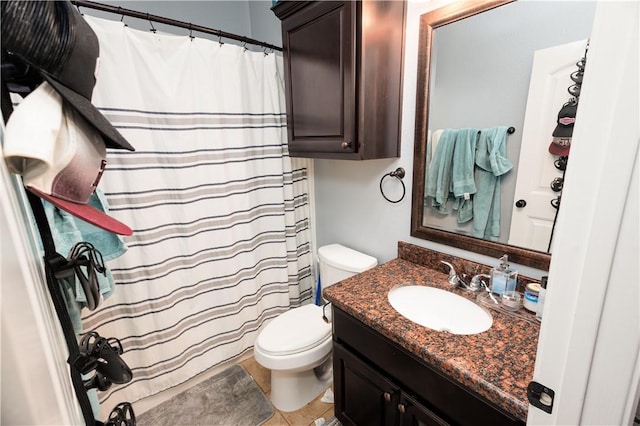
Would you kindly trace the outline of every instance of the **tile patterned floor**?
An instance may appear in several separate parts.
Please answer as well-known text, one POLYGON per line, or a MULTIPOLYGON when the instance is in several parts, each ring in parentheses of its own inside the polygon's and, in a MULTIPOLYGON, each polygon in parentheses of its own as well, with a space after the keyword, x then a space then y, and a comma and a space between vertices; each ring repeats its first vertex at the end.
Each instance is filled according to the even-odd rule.
MULTIPOLYGON (((287 413, 276 410, 274 416, 262 425, 265 426, 315 426, 315 420, 322 417, 327 420, 334 415, 334 408, 333 404, 320 402, 321 395, 298 411, 287 413)), ((264 393, 268 396, 270 395, 270 371, 259 365, 252 356, 240 363, 251 375, 264 393)))

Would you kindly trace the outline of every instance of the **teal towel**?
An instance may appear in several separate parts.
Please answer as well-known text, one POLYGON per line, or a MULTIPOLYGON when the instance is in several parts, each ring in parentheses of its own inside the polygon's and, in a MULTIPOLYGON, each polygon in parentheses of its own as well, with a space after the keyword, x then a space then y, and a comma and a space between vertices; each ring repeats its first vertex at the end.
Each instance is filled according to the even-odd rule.
POLYGON ((452 163, 452 176, 451 181, 452 191, 454 198, 453 209, 458 211, 458 223, 465 223, 469 221, 473 218, 473 204, 471 196, 476 193, 476 187, 474 175, 476 147, 476 142, 478 138, 479 130, 475 129, 461 129, 456 131, 456 138, 452 163))
POLYGON ((427 181, 425 187, 425 197, 433 197, 432 206, 442 214, 448 214, 447 202, 450 194, 452 173, 452 164, 456 138, 456 131, 451 129, 445 129, 440 137, 428 171, 427 181))
MULTIPOLYGON (((102 255, 105 262, 115 259, 125 253, 127 248, 124 242, 120 236, 92 225, 66 212, 43 200, 44 209, 50 226, 56 249, 61 254, 66 257, 74 245, 79 242, 84 241, 91 243, 102 255)), ((65 301, 76 332, 79 333, 82 329, 80 318, 80 310, 86 305, 87 299, 81 284, 74 276, 59 281, 65 297, 70 299, 65 301)), ((105 276, 98 274, 101 297, 106 300, 113 292, 116 287, 111 272, 108 268, 105 276)), ((89 203, 94 207, 108 214, 108 203, 102 191, 97 189, 89 199, 89 203)))
POLYGON ((500 235, 501 176, 511 170, 513 165, 506 157, 506 149, 507 127, 502 126, 481 130, 476 147, 475 162, 477 166, 475 174, 477 191, 474 198, 473 211, 473 227, 472 236, 487 239, 493 241, 497 241, 500 235))

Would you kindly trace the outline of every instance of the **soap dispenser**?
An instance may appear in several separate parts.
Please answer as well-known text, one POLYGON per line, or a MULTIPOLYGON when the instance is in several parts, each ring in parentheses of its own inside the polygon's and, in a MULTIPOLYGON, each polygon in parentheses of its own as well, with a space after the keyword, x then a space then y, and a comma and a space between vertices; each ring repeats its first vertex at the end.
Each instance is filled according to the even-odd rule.
POLYGON ((492 268, 491 273, 491 289, 492 293, 500 295, 512 295, 516 292, 517 272, 510 269, 508 261, 508 257, 506 254, 501 257, 499 266, 492 268))

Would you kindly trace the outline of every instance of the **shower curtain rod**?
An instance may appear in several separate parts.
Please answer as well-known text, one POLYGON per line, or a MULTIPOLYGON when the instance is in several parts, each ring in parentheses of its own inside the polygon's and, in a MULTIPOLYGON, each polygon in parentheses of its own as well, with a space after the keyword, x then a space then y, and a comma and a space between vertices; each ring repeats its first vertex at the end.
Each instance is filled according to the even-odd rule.
POLYGON ((119 15, 132 17, 153 22, 165 24, 187 29, 191 32, 196 31, 242 42, 246 44, 251 44, 256 45, 276 51, 282 51, 282 48, 271 44, 250 38, 190 23, 176 20, 133 10, 109 5, 91 1, 83 0, 72 0, 71 3, 78 7, 84 7, 112 13, 119 15))

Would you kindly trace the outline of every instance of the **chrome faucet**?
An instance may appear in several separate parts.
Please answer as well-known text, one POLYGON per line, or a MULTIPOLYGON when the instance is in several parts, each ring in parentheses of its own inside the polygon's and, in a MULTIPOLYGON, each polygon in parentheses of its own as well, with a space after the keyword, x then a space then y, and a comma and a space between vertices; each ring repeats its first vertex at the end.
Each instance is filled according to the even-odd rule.
POLYGON ((449 272, 448 280, 447 280, 449 284, 456 286, 458 286, 460 282, 459 278, 455 269, 453 265, 448 262, 444 261, 440 262, 444 264, 450 268, 448 274, 449 272))
POLYGON ((471 287, 476 288, 476 286, 478 290, 474 290, 474 291, 478 291, 483 288, 487 288, 488 286, 487 282, 483 282, 482 279, 485 278, 490 281, 491 276, 488 274, 477 274, 472 277, 470 285, 471 287))
POLYGON ((482 281, 483 278, 490 278, 490 276, 486 274, 478 274, 473 276, 469 283, 466 283, 460 275, 456 271, 454 267, 451 263, 444 261, 440 262, 444 264, 449 267, 448 283, 452 285, 457 287, 459 286, 469 291, 477 292, 483 289, 483 288, 487 284, 482 281))

